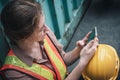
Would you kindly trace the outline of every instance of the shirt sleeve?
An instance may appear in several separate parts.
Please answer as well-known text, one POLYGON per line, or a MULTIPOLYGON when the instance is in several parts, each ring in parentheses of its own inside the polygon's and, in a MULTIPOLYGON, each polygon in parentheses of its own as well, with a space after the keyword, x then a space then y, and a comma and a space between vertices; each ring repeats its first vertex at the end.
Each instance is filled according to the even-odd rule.
POLYGON ((10 69, 12 70, 6 70, 3 72, 5 76, 6 79, 9 80, 39 80, 35 78, 24 73, 20 72, 16 70, 10 69))

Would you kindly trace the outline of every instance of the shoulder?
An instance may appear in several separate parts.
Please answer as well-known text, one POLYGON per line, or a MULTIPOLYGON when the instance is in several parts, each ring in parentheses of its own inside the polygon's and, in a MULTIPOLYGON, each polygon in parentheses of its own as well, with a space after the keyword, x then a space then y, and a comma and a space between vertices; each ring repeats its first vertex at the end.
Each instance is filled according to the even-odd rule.
POLYGON ((55 45, 58 49, 58 51, 59 49, 61 53, 61 49, 62 51, 64 46, 58 41, 58 40, 55 35, 48 26, 46 26, 48 29, 47 33, 50 38, 55 45))

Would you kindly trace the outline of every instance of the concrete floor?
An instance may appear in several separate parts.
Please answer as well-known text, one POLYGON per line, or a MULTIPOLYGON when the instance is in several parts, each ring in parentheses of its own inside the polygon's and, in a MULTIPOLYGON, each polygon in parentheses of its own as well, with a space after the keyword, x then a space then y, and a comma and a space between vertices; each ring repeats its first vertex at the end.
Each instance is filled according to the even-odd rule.
MULTIPOLYGON (((85 35, 86 34, 92 29, 96 26, 97 26, 98 32, 98 36, 100 43, 104 44, 108 44, 114 47, 116 50, 120 58, 120 0, 92 0, 92 1, 82 20, 79 24, 79 25, 76 30, 66 50, 67 51, 69 51, 75 47, 75 44, 77 40, 82 39, 85 35)), ((70 72, 73 68, 74 68, 77 63, 77 62, 68 68, 70 72)), ((117 80, 120 80, 120 74, 119 72, 119 76, 117 80)))

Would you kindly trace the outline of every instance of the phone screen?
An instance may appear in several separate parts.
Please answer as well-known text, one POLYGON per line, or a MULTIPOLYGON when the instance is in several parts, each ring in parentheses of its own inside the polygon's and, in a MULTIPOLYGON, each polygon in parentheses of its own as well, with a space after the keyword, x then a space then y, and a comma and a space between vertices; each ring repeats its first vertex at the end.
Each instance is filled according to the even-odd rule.
POLYGON ((88 39, 88 42, 94 39, 95 37, 96 35, 97 37, 97 27, 94 27, 94 28, 91 33, 88 39))

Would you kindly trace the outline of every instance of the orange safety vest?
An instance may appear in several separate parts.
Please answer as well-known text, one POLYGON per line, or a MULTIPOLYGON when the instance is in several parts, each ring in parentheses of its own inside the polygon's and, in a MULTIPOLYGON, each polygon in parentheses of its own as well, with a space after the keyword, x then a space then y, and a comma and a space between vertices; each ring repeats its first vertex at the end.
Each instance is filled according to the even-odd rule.
POLYGON ((22 72, 32 76, 38 79, 43 80, 64 80, 66 76, 66 72, 67 72, 66 66, 63 60, 58 51, 48 36, 45 36, 44 42, 44 46, 46 51, 46 53, 48 56, 53 67, 55 71, 53 71, 46 66, 41 64, 33 63, 34 64, 30 67, 28 66, 15 56, 12 50, 9 51, 8 56, 7 56, 4 64, 2 68, 0 69, 3 70, 10 69, 14 69, 22 72))

